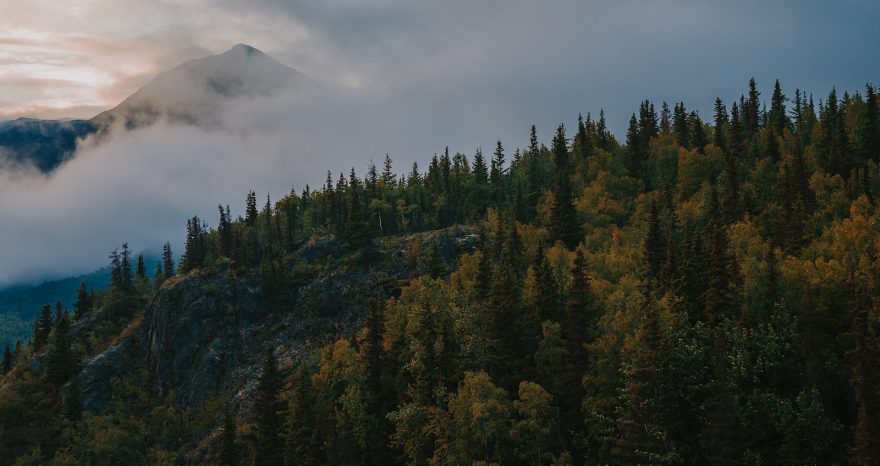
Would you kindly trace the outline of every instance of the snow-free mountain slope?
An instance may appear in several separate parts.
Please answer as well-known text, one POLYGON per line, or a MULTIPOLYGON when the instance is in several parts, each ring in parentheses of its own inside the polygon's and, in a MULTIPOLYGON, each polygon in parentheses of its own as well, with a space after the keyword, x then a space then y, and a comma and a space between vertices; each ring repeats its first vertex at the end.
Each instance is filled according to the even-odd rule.
POLYGON ((226 52, 186 62, 157 76, 117 106, 94 117, 92 121, 103 129, 120 122, 130 129, 152 123, 163 117, 172 123, 184 123, 205 126, 213 126, 219 123, 223 104, 231 98, 268 96, 281 91, 306 91, 317 86, 311 79, 296 70, 288 67, 255 48, 244 44, 239 44, 226 52))

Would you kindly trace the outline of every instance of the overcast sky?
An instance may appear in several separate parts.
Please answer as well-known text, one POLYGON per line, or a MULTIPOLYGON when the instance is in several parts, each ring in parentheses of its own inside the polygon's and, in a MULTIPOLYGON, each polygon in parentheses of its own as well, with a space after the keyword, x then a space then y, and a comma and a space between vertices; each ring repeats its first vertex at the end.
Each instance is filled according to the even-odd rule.
POLYGON ((105 263, 107 251, 127 240, 137 250, 156 247, 170 239, 178 252, 186 218, 194 214, 213 221, 217 203, 228 204, 238 213, 248 188, 277 198, 292 187, 321 184, 328 168, 338 174, 353 166, 362 174, 370 158, 378 162, 390 151, 398 172, 406 172, 414 160, 422 166, 445 147, 471 155, 476 147, 491 148, 499 137, 508 149, 525 146, 532 122, 546 143, 560 121, 572 126, 578 114, 605 110, 610 128, 622 139, 628 117, 642 99, 673 102, 681 100, 709 120, 716 95, 729 102, 739 97, 753 75, 766 98, 776 77, 789 96, 799 87, 821 98, 833 87, 857 92, 880 77, 878 54, 880 1, 784 1, 644 0, 587 1, 447 0, 440 1, 354 0, 0 0, 0 117, 90 117, 118 103, 158 73, 189 59, 222 52, 241 42, 251 45, 317 80, 333 97, 308 103, 299 96, 236 103, 228 108, 225 133, 161 125, 118 137, 102 145, 84 144, 73 161, 50 178, 0 172, 0 285, 87 272, 105 263))
MULTIPOLYGON (((791 93, 797 87, 824 94, 832 85, 855 90, 880 76, 876 44, 880 42, 880 2, 846 0, 831 2, 815 0, 780 1, 646 0, 587 1, 447 0, 442 1, 370 0, 64 0, 0 1, 0 116, 88 117, 119 102, 154 75, 187 59, 224 51, 239 42, 250 44, 320 81, 388 95, 389 103, 414 98, 461 118, 454 108, 478 105, 482 112, 465 119, 493 119, 521 127, 524 121, 552 122, 604 107, 613 128, 619 133, 640 99, 683 101, 707 115, 716 95, 728 101, 738 97, 748 78, 754 75, 766 91, 777 76, 791 93)), ((446 136, 453 143, 459 137, 453 122, 446 136)))

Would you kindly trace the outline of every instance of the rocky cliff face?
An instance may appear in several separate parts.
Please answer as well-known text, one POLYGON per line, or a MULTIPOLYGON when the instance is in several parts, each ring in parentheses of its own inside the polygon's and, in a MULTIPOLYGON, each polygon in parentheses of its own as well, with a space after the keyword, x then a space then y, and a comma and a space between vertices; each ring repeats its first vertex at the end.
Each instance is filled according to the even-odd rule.
MULTIPOLYGON (((121 336, 115 344, 88 362, 78 375, 83 408, 92 411, 103 411, 112 397, 112 378, 145 362, 160 395, 174 394, 173 400, 179 408, 199 407, 215 395, 232 396, 233 408, 240 412, 248 412, 250 395, 259 373, 260 360, 266 345, 274 345, 282 369, 289 368, 313 344, 322 344, 325 336, 332 338, 349 334, 357 328, 366 312, 368 299, 372 297, 383 299, 397 293, 408 278, 419 272, 408 265, 404 252, 414 238, 398 238, 383 245, 384 262, 369 269, 344 263, 317 266, 341 255, 339 243, 334 240, 307 243, 297 252, 298 259, 304 267, 315 266, 309 271, 292 278, 293 295, 279 312, 270 312, 262 294, 259 277, 255 271, 248 275, 237 275, 223 264, 216 269, 196 271, 167 280, 147 305, 140 325, 121 336)), ((453 261, 463 252, 473 249, 473 233, 468 230, 457 228, 446 231, 421 234, 417 240, 429 248, 440 244, 441 262, 453 261)))
POLYGON ((364 272, 341 273, 313 279, 298 287, 295 299, 285 311, 271 314, 263 301, 256 277, 235 277, 225 273, 194 272, 185 276, 174 278, 165 283, 146 308, 143 320, 137 330, 88 362, 78 376, 84 409, 95 411, 103 411, 112 396, 111 379, 139 362, 146 362, 160 395, 174 394, 175 403, 181 408, 198 407, 212 396, 223 393, 232 393, 245 404, 258 374, 260 358, 266 345, 275 345, 280 363, 290 365, 310 340, 326 333, 335 335, 351 332, 365 313, 367 298, 387 295, 389 286, 397 286, 394 280, 364 272))
POLYGON ((229 389, 237 377, 230 377, 250 349, 264 343, 253 334, 253 326, 267 316, 265 306, 261 305, 258 286, 250 280, 195 273, 183 277, 176 277, 166 284, 148 307, 137 340, 159 385, 160 395, 174 389, 179 404, 183 406, 199 405, 215 392, 229 389))

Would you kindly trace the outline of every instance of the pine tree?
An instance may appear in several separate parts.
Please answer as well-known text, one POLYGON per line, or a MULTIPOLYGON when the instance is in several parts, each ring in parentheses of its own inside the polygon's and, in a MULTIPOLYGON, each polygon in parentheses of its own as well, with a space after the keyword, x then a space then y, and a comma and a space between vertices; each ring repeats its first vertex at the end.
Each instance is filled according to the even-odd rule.
POLYGON ((575 208, 572 197, 570 177, 569 158, 564 126, 560 124, 553 139, 552 150, 556 160, 557 178, 553 208, 551 214, 551 223, 550 228, 552 237, 563 242, 568 248, 575 248, 581 239, 580 226, 577 221, 575 208))
POLYGON ((123 243, 122 247, 122 251, 120 254, 120 289, 125 292, 132 292, 134 289, 134 283, 131 266, 131 262, 130 258, 132 253, 127 243, 123 243))
POLYGON ((734 103, 732 108, 731 119, 729 127, 729 147, 725 154, 725 172, 726 180, 723 204, 724 215, 726 223, 733 223, 741 217, 738 160, 742 155, 742 132, 739 120, 740 119, 737 105, 734 103))
POLYGON ((110 284, 111 288, 119 290, 122 289, 122 282, 123 280, 122 275, 121 260, 118 249, 112 250, 109 256, 110 262, 111 275, 110 284))
POLYGON ((656 201, 651 201, 647 225, 647 230, 644 242, 643 250, 647 268, 647 276, 645 277, 649 282, 658 280, 666 258, 665 256, 666 242, 661 229, 658 209, 656 201))
POLYGON ((146 273, 146 268, 143 255, 139 254, 137 258, 136 264, 136 268, 135 279, 139 282, 143 282, 147 280, 146 273))
MULTIPOLYGON (((249 191, 246 198, 245 224, 250 227, 255 227, 257 221, 258 213, 256 205, 256 195, 254 191, 249 191)), ((328 173, 328 183, 329 181, 329 171, 328 173)))
POLYGON ((584 395, 581 379, 587 368, 587 352, 584 346, 591 341, 597 316, 589 277, 587 271, 586 259, 582 251, 578 248, 569 281, 561 326, 561 333, 564 345, 565 355, 561 377, 561 383, 559 399, 561 409, 566 427, 572 430, 580 430, 582 426, 580 411, 580 405, 584 395))
POLYGON ((361 184, 352 167, 347 193, 348 199, 347 216, 343 238, 350 247, 356 250, 364 250, 370 247, 372 240, 367 222, 365 220, 363 207, 361 203, 361 184))
POLYGON ((770 126, 775 132, 777 136, 782 136, 787 124, 787 119, 785 107, 785 102, 786 98, 782 93, 778 78, 775 83, 774 90, 771 99, 771 108, 767 118, 770 126))
POLYGON ((322 457, 322 445, 319 430, 316 425, 315 396, 309 373, 305 365, 301 365, 296 376, 291 394, 286 428, 287 434, 287 448, 286 455, 288 464, 295 464, 299 466, 318 466, 324 463, 325 458, 322 457))
POLYGON ((52 333, 49 343, 49 347, 46 358, 46 376, 48 381, 58 387, 61 387, 70 377, 73 373, 75 363, 71 353, 70 330, 70 324, 68 316, 64 313, 52 333))
POLYGON ((755 134, 759 128, 761 121, 759 113, 760 105, 759 97, 760 93, 757 91, 755 79, 751 78, 749 82, 749 87, 748 98, 742 108, 746 133, 750 136, 755 134))
POLYGON ((219 243, 220 255, 231 258, 233 250, 232 246, 233 240, 232 224, 228 214, 228 205, 225 211, 222 205, 218 205, 219 217, 217 232, 219 239, 219 243))
POLYGON ((0 375, 4 375, 11 371, 14 365, 14 358, 8 344, 6 344, 4 350, 2 361, 0 364, 0 375))
POLYGON ((172 277, 175 273, 172 250, 171 251, 170 243, 166 242, 163 246, 162 255, 162 268, 164 272, 166 279, 172 277))
POLYGON ((282 466, 283 464, 282 415, 284 408, 280 399, 281 377, 278 371, 277 364, 273 347, 269 345, 266 349, 262 365, 262 370, 257 382, 254 404, 256 439, 255 466, 282 466))
POLYGON ((857 152, 862 164, 872 159, 875 163, 880 162, 880 120, 880 112, 878 112, 877 96, 874 88, 871 84, 866 84, 866 91, 865 102, 861 110, 858 120, 858 131, 857 152))
POLYGON ((49 336, 53 328, 53 321, 51 313, 51 306, 47 304, 42 307, 41 312, 36 321, 33 334, 33 344, 35 349, 42 349, 48 342, 49 336))
POLYGON ((705 271, 706 277, 706 290, 704 295, 705 313, 710 322, 717 323, 724 317, 738 317, 737 313, 739 301, 738 291, 739 269, 734 256, 730 254, 726 227, 723 221, 717 198, 717 191, 713 187, 709 190, 706 208, 707 212, 707 222, 705 230, 706 254, 707 266, 705 271))
POLYGON ((505 194, 505 169, 504 167, 505 163, 504 150, 501 141, 498 139, 491 163, 491 168, 489 177, 489 181, 492 191, 492 195, 495 202, 499 203, 504 200, 505 194))
POLYGON ((74 305, 75 315, 75 319, 78 320, 89 313, 92 310, 93 304, 91 293, 89 293, 84 282, 81 282, 77 292, 77 297, 74 305))
POLYGON ((224 411, 224 416, 222 428, 220 436, 220 451, 218 461, 218 465, 223 466, 238 466, 238 453, 236 443, 236 426, 228 405, 224 411))
POLYGON ((705 154, 705 146, 708 142, 705 133, 702 120, 701 120, 696 112, 691 112, 688 118, 691 125, 691 143, 693 147, 697 149, 700 154, 705 154))
POLYGON ((627 168, 629 176, 637 178, 641 175, 642 162, 646 157, 647 148, 642 146, 642 142, 638 122, 634 113, 630 118, 626 138, 626 149, 624 163, 627 168))
POLYGON ((721 149, 722 153, 726 153, 728 148, 727 138, 725 133, 728 126, 728 116, 726 108, 724 104, 720 98, 716 98, 715 105, 714 133, 713 136, 714 138, 713 143, 721 149))
POLYGON ((691 137, 690 130, 691 126, 689 121, 688 114, 682 101, 681 103, 676 104, 673 111, 673 133, 679 146, 687 148, 691 148, 691 137))
POLYGON ((527 359, 533 352, 523 347, 523 331, 525 326, 520 320, 523 316, 520 290, 521 282, 517 267, 519 248, 519 240, 515 228, 515 222, 509 218, 508 235, 496 235, 496 241, 504 241, 499 259, 494 263, 487 301, 490 323, 491 354, 489 359, 490 375, 506 389, 513 390, 523 377, 525 368, 530 364, 527 359))

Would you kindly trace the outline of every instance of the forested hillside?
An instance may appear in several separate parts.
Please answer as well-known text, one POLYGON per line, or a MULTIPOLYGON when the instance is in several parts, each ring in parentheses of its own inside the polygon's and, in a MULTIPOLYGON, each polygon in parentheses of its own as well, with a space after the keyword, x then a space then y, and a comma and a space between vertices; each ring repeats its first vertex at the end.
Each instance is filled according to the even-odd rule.
POLYGON ((276 201, 248 192, 244 218, 232 218, 229 207, 219 206, 216 228, 195 217, 187 222, 187 244, 178 265, 167 255, 156 271, 137 266, 127 247, 112 253, 110 288, 105 292, 81 292, 72 312, 45 307, 29 344, 5 352, 0 388, 0 463, 29 464, 483 465, 658 464, 877 464, 880 460, 880 225, 880 103, 871 84, 860 94, 831 92, 819 99, 797 90, 787 97, 777 83, 769 99, 762 98, 753 79, 738 102, 718 101, 708 122, 682 104, 642 102, 621 144, 606 128, 605 114, 580 116, 571 129, 560 124, 548 148, 531 131, 529 147, 512 150, 499 141, 489 154, 442 153, 400 175, 389 156, 366 172, 328 173, 326 185, 294 192, 276 201), (223 332, 222 344, 193 346, 211 332, 223 332))

